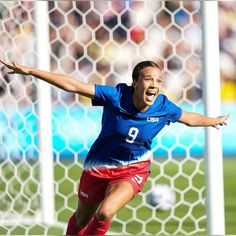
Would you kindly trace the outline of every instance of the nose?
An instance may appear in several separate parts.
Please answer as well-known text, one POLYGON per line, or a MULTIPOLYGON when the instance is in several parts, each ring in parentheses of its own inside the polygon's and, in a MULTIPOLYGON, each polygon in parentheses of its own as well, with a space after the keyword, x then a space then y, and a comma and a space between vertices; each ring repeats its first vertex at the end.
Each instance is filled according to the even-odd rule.
POLYGON ((156 80, 152 80, 151 85, 150 83, 151 87, 156 88, 158 87, 158 82, 156 80))

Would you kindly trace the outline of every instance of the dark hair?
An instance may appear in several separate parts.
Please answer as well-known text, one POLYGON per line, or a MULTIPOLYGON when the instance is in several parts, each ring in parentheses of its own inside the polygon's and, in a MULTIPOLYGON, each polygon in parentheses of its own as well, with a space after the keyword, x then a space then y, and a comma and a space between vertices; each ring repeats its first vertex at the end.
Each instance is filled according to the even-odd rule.
POLYGON ((134 67, 132 74, 132 78, 133 80, 137 80, 140 74, 140 71, 145 68, 148 67, 155 67, 161 70, 161 67, 154 62, 152 61, 143 61, 139 63, 134 67))

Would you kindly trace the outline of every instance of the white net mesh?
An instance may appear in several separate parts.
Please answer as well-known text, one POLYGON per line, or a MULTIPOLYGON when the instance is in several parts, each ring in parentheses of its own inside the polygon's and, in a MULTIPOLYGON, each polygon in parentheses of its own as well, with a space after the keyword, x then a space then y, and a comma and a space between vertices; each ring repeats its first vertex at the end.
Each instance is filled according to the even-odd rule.
MULTIPOLYGON (((147 59, 163 62, 165 77, 163 92, 172 100, 185 109, 202 112, 201 85, 201 66, 200 55, 201 51, 200 6, 199 1, 49 1, 49 17, 51 70, 64 73, 80 80, 101 84, 114 85, 120 82, 131 83, 131 69, 140 60, 147 59)), ((64 234, 67 221, 77 205, 77 187, 82 167, 82 162, 92 143, 99 133, 101 109, 91 107, 89 99, 52 87, 52 108, 54 175, 55 199, 55 225, 46 225, 41 218, 41 208, 39 168, 38 122, 39 124, 38 107, 37 84, 34 78, 7 74, 5 69, 1 66, 0 95, 0 128, 1 132, 0 155, 0 234, 64 234)), ((184 127, 176 124, 165 128, 153 142, 154 156, 151 169, 151 175, 142 192, 116 215, 109 231, 115 234, 204 234, 206 225, 205 204, 204 165, 202 156, 204 139, 203 129, 184 127), (159 206, 154 207, 148 204, 146 196, 158 184, 166 184, 175 190, 176 200, 170 211, 161 211, 159 206)), ((35 3, 27 1, 1 1, 0 6, 0 34, 1 38, 0 57, 10 61, 14 60, 35 67, 37 59, 35 40, 35 3)))

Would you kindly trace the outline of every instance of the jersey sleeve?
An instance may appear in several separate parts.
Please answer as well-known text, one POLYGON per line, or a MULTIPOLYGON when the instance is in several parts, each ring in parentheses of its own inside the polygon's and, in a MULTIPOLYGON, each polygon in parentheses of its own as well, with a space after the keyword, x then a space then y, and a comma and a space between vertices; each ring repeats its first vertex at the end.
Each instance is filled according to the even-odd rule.
POLYGON ((115 87, 103 85, 95 85, 95 95, 93 99, 92 100, 92 105, 95 106, 103 106, 110 103, 114 103, 117 97, 117 91, 115 87))
POLYGON ((166 105, 168 110, 167 119, 167 123, 170 124, 170 122, 175 122, 179 120, 182 114, 182 109, 169 100, 167 100, 167 104, 166 105))

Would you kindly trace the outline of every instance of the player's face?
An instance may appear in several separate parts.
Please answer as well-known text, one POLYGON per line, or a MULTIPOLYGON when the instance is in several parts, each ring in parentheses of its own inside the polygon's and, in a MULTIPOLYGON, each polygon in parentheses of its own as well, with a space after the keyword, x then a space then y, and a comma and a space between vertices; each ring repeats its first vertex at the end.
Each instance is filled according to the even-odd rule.
POLYGON ((144 111, 148 109, 148 107, 152 105, 156 99, 160 90, 161 85, 163 80, 162 71, 159 69, 155 67, 145 67, 141 72, 139 78, 135 81, 133 81, 133 89, 134 87, 133 100, 134 104, 140 111, 144 111))

